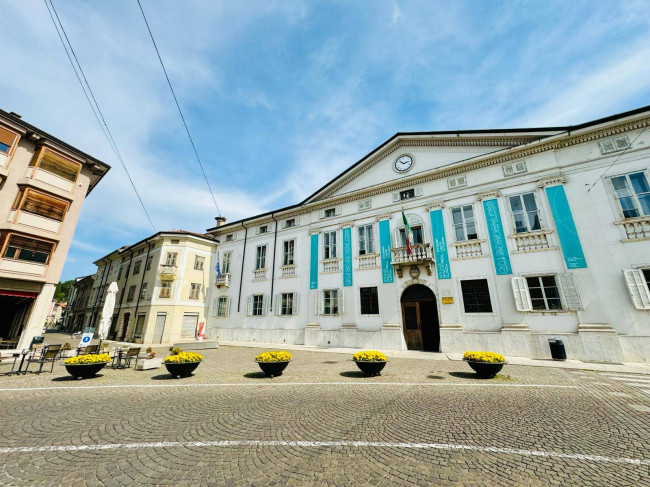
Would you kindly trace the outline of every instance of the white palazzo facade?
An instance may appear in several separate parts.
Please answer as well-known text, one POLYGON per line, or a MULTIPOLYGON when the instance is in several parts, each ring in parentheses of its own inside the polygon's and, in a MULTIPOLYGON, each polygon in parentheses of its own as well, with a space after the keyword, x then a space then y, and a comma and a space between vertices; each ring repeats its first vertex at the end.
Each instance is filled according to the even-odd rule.
POLYGON ((208 233, 216 237, 221 279, 210 273, 207 337, 224 341, 298 344, 388 350, 414 349, 447 352, 483 349, 515 356, 550 358, 549 338, 562 338, 569 358, 600 361, 650 361, 650 107, 571 127, 453 132, 398 133, 300 204, 228 224, 222 218, 208 233), (412 229, 414 241, 410 255, 405 247, 402 209, 412 229))

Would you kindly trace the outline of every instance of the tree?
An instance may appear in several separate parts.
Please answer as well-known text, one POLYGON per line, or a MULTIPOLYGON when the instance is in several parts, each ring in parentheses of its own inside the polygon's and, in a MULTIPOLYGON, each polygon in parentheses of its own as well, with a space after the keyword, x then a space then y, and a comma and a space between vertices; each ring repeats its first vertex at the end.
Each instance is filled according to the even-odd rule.
POLYGON ((58 302, 66 302, 70 289, 75 280, 70 280, 63 282, 59 282, 56 287, 54 295, 54 299, 58 302))

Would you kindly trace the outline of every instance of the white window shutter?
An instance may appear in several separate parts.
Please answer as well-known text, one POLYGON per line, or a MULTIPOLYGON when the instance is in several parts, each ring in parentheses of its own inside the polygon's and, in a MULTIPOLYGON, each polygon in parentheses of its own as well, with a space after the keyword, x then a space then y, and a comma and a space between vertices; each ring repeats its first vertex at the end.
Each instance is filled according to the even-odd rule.
POLYGON ((217 316, 218 314, 218 298, 216 298, 214 299, 213 316, 217 316))
POLYGON ((421 186, 416 186, 415 189, 415 196, 418 197, 423 195, 423 187, 421 186))
POLYGON ((575 281, 575 275, 567 273, 565 274, 560 274, 556 275, 556 281, 560 289, 562 296, 565 309, 572 310, 581 310, 583 309, 577 285, 575 281))
POLYGON ((641 310, 650 310, 650 292, 644 278, 643 272, 639 269, 625 269, 623 272, 627 287, 635 308, 641 310))
POLYGON ((277 316, 281 315, 282 303, 282 295, 280 294, 276 294, 274 298, 275 314, 277 316))
POLYGON ((393 192, 392 194, 392 198, 393 202, 399 202, 400 200, 400 196, 399 192, 393 192))
POLYGON ((322 291, 318 291, 316 292, 315 301, 315 315, 321 315, 323 312, 323 296, 322 291))
POLYGON ((338 305, 339 309, 338 310, 338 314, 341 315, 344 313, 344 289, 338 289, 338 305))
POLYGON ((511 280, 512 289, 516 307, 518 311, 532 311, 532 303, 529 295, 525 278, 519 277, 512 277, 511 280))
POLYGON ((298 294, 299 293, 295 292, 293 294, 293 315, 298 315, 298 302, 299 304, 298 298, 298 294))
POLYGON ((266 316, 268 314, 270 307, 270 297, 268 294, 264 294, 263 297, 262 310, 262 314, 266 316))
POLYGON ((248 316, 252 316, 252 311, 253 297, 251 294, 249 297, 248 295, 247 306, 247 314, 248 316))
POLYGON ((231 299, 230 296, 227 300, 227 303, 225 316, 229 318, 231 306, 231 299))
POLYGON ((325 210, 321 210, 319 213, 319 217, 320 219, 324 219, 325 217, 325 210))

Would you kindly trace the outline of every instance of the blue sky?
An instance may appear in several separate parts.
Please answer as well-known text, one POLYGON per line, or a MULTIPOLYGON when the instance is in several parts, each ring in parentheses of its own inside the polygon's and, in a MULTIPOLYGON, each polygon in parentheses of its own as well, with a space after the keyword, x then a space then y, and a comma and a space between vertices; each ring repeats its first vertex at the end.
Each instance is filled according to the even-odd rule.
MULTIPOLYGON (((187 1, 141 0, 224 216, 233 220, 298 202, 398 131, 526 127, 573 124, 650 104, 650 1, 370 1, 187 1)), ((183 129, 135 0, 94 1, 53 0, 125 160, 158 230, 179 229, 202 231, 214 224, 215 209, 183 129)), ((113 169, 86 201, 61 279, 93 273, 92 261, 118 247, 135 242, 152 232, 122 169, 102 135, 70 67, 42 0, 0 0, 3 16, 3 72, 0 78, 0 108, 20 113, 24 119, 112 165, 113 169)))

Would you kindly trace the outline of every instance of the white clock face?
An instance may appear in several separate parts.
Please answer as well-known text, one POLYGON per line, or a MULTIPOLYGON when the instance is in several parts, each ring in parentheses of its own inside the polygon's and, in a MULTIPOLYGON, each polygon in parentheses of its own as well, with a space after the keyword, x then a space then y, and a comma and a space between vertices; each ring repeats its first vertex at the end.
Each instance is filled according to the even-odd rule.
POLYGON ((404 172, 410 169, 413 163, 413 158, 412 160, 411 156, 406 155, 402 155, 395 161, 394 166, 396 170, 400 172, 404 172))

